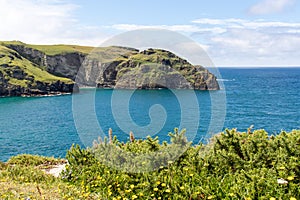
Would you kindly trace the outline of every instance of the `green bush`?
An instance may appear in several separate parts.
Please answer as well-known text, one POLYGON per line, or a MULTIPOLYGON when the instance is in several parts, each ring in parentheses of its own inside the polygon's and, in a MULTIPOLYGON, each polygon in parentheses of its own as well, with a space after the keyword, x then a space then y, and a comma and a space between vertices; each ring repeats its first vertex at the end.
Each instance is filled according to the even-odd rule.
POLYGON ((6 169, 6 171, 4 171, 0 174, 0 178, 3 177, 9 177, 10 180, 15 181, 21 183, 51 183, 55 181, 55 177, 52 176, 44 173, 44 172, 33 167, 32 166, 24 167, 16 165, 17 166, 11 166, 6 169))
POLYGON ((55 165, 64 162, 64 160, 51 157, 47 157, 35 155, 26 154, 22 154, 20 155, 14 156, 10 158, 7 162, 7 164, 12 165, 31 166, 50 165, 55 165))
POLYGON ((132 199, 268 199, 272 198, 281 199, 300 199, 300 131, 293 131, 289 133, 283 132, 275 136, 270 136, 263 130, 244 133, 237 132, 235 129, 226 131, 213 137, 207 145, 200 144, 193 146, 186 140, 185 131, 179 132, 177 128, 170 134, 171 140, 169 144, 164 141, 161 145, 157 138, 148 137, 144 140, 135 140, 133 136, 127 143, 120 142, 110 134, 109 139, 102 141, 95 142, 94 147, 90 149, 82 149, 78 146, 73 146, 67 153, 66 157, 69 163, 63 176, 63 180, 79 187, 84 191, 98 195, 102 198, 115 199, 127 198, 132 199), (284 179, 284 184, 279 184, 278 179, 284 179))

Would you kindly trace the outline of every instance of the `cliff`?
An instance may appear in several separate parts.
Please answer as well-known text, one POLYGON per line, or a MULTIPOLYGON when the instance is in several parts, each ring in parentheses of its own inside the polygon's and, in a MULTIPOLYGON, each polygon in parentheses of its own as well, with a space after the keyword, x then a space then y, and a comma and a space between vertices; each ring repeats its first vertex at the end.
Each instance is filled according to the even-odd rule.
POLYGON ((181 89, 212 90, 218 90, 219 86, 214 75, 204 68, 200 66, 194 66, 185 60, 168 51, 157 49, 150 49, 141 51, 131 48, 114 46, 97 48, 72 45, 31 45, 20 42, 14 41, 12 42, 0 42, 0 96, 41 95, 65 93, 74 92, 78 90, 77 86, 89 86, 103 88, 146 89, 164 88, 181 89))
POLYGON ((97 52, 91 52, 89 56, 86 57, 77 76, 76 83, 82 86, 96 86, 100 88, 140 89, 155 89, 159 88, 182 89, 209 90, 219 90, 219 86, 215 76, 202 66, 194 66, 187 61, 177 56, 172 52, 160 49, 148 49, 140 52, 135 49, 120 47, 111 47, 104 50, 97 48, 97 52), (113 52, 116 54, 107 53, 106 51, 113 52), (102 54, 106 52, 106 56, 102 54))
POLYGON ((55 95, 65 93, 70 93, 79 89, 77 87, 71 79, 56 76, 48 72, 41 67, 38 66, 28 59, 21 56, 18 52, 6 47, 7 46, 0 45, 0 96, 26 96, 49 95, 55 95))

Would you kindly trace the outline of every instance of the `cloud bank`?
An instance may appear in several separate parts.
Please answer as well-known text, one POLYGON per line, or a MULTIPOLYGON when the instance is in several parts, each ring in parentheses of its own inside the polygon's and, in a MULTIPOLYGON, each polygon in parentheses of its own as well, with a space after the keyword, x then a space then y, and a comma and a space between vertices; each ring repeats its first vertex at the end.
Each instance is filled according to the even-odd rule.
POLYGON ((249 13, 251 14, 258 15, 262 15, 275 13, 279 13, 283 11, 287 8, 291 6, 295 3, 295 0, 264 0, 254 5, 249 9, 249 13))
POLYGON ((92 27, 80 25, 73 16, 73 13, 79 6, 60 0, 0 0, 0 40, 20 40, 29 43, 40 43, 44 44, 63 43, 95 44, 94 41, 100 41, 108 36, 103 35, 99 27, 92 27))
POLYGON ((110 27, 119 31, 126 31, 135 30, 143 28, 161 28, 180 32, 189 36, 198 42, 208 53, 217 66, 300 66, 300 23, 293 23, 276 21, 256 20, 248 20, 235 18, 221 19, 201 18, 192 21, 190 25, 175 25, 169 26, 165 25, 157 26, 152 26, 128 24, 117 24, 110 27))

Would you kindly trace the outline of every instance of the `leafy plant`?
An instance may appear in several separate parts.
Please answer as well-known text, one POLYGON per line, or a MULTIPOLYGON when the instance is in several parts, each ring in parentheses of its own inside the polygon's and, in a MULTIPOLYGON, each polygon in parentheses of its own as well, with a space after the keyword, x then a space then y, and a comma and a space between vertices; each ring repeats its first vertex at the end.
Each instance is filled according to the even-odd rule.
POLYGON ((145 140, 135 140, 125 143, 121 143, 115 138, 114 142, 98 141, 92 149, 81 149, 73 146, 68 152, 67 158, 72 155, 69 165, 65 173, 64 180, 94 194, 101 196, 102 198, 115 199, 125 198, 130 199, 236 199, 267 199, 274 198, 279 199, 300 198, 300 160, 300 131, 293 131, 289 133, 283 132, 276 136, 270 136, 263 130, 245 133, 241 133, 234 129, 226 131, 213 137, 209 144, 192 146, 188 142, 184 135, 185 131, 174 129, 174 133, 170 133, 171 143, 159 144, 158 139, 149 137, 145 140), (138 170, 141 166, 147 169, 157 169, 136 173, 129 173, 134 167, 138 170), (167 153, 179 151, 185 148, 178 158, 167 153), (285 180, 287 184, 280 184, 279 179, 285 180), (150 155, 148 159, 144 159, 145 154, 150 155), (76 157, 77 161, 73 162, 76 157))

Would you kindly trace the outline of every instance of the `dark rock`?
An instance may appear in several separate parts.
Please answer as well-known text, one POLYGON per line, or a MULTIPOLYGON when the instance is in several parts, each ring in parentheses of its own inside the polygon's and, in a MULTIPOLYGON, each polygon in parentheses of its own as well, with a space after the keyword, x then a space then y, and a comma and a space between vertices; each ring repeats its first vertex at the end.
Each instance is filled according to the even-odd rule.
POLYGON ((3 68, 8 68, 10 66, 7 64, 1 64, 0 67, 3 68))
POLYGON ((11 77, 15 78, 19 80, 22 80, 26 78, 27 74, 27 73, 24 72, 20 67, 16 66, 15 66, 12 71, 11 73, 11 77))

